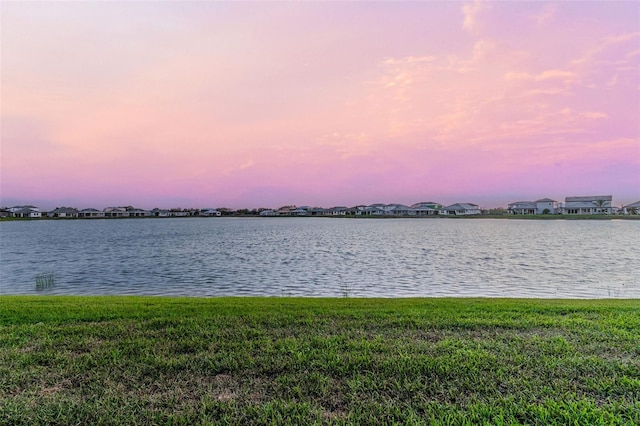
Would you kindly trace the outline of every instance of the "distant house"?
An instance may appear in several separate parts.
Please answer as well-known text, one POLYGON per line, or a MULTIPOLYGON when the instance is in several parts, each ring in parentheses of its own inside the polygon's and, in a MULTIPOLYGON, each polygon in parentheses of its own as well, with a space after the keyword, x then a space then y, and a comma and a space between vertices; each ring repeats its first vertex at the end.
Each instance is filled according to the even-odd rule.
POLYGON ((129 217, 151 217, 152 215, 150 211, 145 210, 136 208, 128 209, 129 217))
POLYGON ((388 204, 383 207, 384 215, 401 216, 416 216, 416 211, 412 208, 408 206, 400 204, 388 204))
POLYGON ((293 206, 283 206, 285 207, 280 207, 277 211, 277 215, 283 216, 287 216, 291 215, 291 211, 296 209, 295 208, 297 207, 293 206))
POLYGON ((121 207, 108 207, 103 210, 105 214, 105 217, 114 218, 116 218, 129 217, 129 213, 125 208, 121 207))
POLYGON ((152 216, 157 217, 170 217, 171 215, 169 211, 164 209, 155 208, 150 211, 150 212, 152 216))
POLYGON ((613 213, 612 200, 612 195, 602 195, 600 196, 585 196, 565 197, 565 205, 563 206, 562 213, 569 215, 598 215, 602 214, 609 215, 613 213))
POLYGON ((295 216, 308 216, 309 214, 307 210, 303 208, 300 207, 289 211, 289 214, 295 216))
POLYGON ((558 211, 558 202, 549 198, 544 198, 535 201, 536 207, 536 214, 556 214, 558 211))
POLYGON ((221 216, 221 212, 213 208, 206 208, 200 210, 200 216, 211 217, 217 217, 221 216))
POLYGON ((104 218, 105 216, 105 212, 92 208, 85 208, 87 209, 83 209, 78 212, 78 217, 85 218, 104 218))
POLYGON ((417 216, 429 216, 438 215, 443 206, 440 203, 430 202, 421 202, 413 204, 411 207, 415 212, 417 216))
POLYGON ((48 213, 47 214, 48 217, 65 218, 76 218, 80 215, 77 209, 69 207, 59 207, 48 213))
POLYGON ((512 203, 508 205, 508 212, 511 214, 556 214, 558 209, 557 201, 548 198, 545 198, 534 201, 520 201, 512 203))
POLYGON ((309 214, 313 216, 320 216, 324 215, 326 211, 324 208, 318 207, 313 207, 309 209, 308 210, 309 214))
POLYGON ((441 212, 444 215, 462 216, 475 215, 480 215, 481 211, 478 205, 471 203, 457 203, 443 208, 441 212))
POLYGON ((326 209, 325 214, 335 216, 344 216, 346 215, 348 210, 350 210, 345 206, 337 206, 326 209))
POLYGON ((521 215, 528 214, 536 214, 536 206, 535 202, 527 201, 517 201, 508 205, 508 212, 511 214, 517 214, 521 215))
POLYGON ((184 210, 180 209, 173 209, 169 210, 169 215, 173 217, 185 217, 190 216, 190 215, 189 211, 184 210))
POLYGON ((268 209, 260 211, 259 215, 262 216, 266 217, 273 216, 277 216, 278 214, 277 212, 271 209, 268 209))
POLYGON ((640 201, 637 201, 637 202, 629 204, 630 205, 623 206, 622 210, 622 214, 635 215, 640 215, 640 201))
POLYGON ((383 204, 377 203, 379 204, 374 204, 367 206, 364 207, 361 211, 361 215, 364 216, 383 216, 385 213, 385 204, 383 204))
POLYGON ((24 206, 15 206, 8 209, 12 216, 18 218, 41 218, 42 214, 38 208, 30 205, 24 206))

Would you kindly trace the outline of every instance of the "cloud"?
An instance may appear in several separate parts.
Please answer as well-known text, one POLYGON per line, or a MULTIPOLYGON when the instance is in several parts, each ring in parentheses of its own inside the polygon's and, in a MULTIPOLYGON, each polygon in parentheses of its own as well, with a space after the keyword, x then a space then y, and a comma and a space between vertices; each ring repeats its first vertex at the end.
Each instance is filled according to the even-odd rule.
POLYGON ((483 10, 487 10, 488 6, 480 1, 476 0, 474 2, 463 5, 462 9, 463 15, 463 28, 472 33, 476 32, 479 28, 479 23, 478 19, 479 15, 483 10))
POLYGON ((587 118, 598 119, 602 119, 610 117, 608 115, 608 114, 601 112, 585 112, 581 115, 587 118))
POLYGON ((575 72, 555 69, 544 71, 538 74, 532 74, 524 72, 509 72, 504 76, 506 80, 511 81, 517 80, 534 81, 561 80, 565 81, 565 82, 574 80, 577 75, 575 72))
POLYGON ((530 17, 538 26, 543 26, 550 23, 554 21, 556 16, 557 10, 557 6, 554 4, 546 4, 539 13, 535 14, 530 17))
POLYGON ((385 65, 399 65, 419 63, 426 63, 433 62, 436 58, 432 56, 409 56, 402 58, 398 59, 394 58, 390 58, 386 59, 383 63, 385 65))
POLYGON ((634 32, 632 33, 622 34, 606 37, 599 42, 596 46, 590 49, 583 55, 579 58, 572 61, 572 65, 583 65, 592 63, 596 58, 612 48, 626 43, 630 41, 635 41, 634 50, 625 54, 626 59, 632 59, 638 52, 637 47, 640 36, 640 32, 634 32))

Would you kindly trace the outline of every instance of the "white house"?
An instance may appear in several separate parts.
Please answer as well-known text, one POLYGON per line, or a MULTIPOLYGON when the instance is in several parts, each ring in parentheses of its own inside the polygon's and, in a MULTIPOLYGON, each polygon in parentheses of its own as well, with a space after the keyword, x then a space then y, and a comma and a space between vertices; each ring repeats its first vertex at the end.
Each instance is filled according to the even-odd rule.
POLYGON ((514 214, 555 214, 558 208, 557 201, 548 198, 545 198, 534 201, 520 201, 508 204, 508 209, 509 213, 514 214))
POLYGON ((585 196, 565 197, 565 204, 562 210, 563 214, 574 215, 587 215, 612 214, 613 210, 612 203, 612 195, 603 195, 599 196, 585 196))
POLYGON ((536 207, 536 214, 556 214, 558 211, 558 202, 549 198, 544 198, 535 201, 536 207))
POLYGON ((85 208, 87 209, 83 209, 78 212, 78 216, 82 218, 104 218, 105 216, 105 212, 92 208, 85 208))
POLYGON ((134 209, 129 210, 129 217, 148 217, 152 216, 151 212, 146 210, 136 208, 132 208, 134 209))
POLYGON ((289 214, 295 216, 308 216, 309 214, 307 210, 304 208, 300 207, 292 210, 290 210, 289 214))
POLYGON ((443 208, 441 212, 444 215, 464 216, 473 215, 480 215, 481 211, 478 205, 471 203, 457 203, 443 208))
POLYGON ((438 215, 443 206, 440 204, 433 202, 420 202, 412 205, 411 208, 415 211, 416 215, 421 216, 427 216, 438 215))
POLYGON ((623 206, 622 211, 623 214, 635 215, 639 215, 640 213, 640 201, 635 202, 628 205, 623 206))
POLYGON ((213 208, 206 208, 200 210, 200 216, 212 217, 214 216, 218 217, 221 216, 221 212, 213 208))
POLYGON ((103 210, 105 214, 105 217, 129 217, 129 213, 125 208, 121 207, 108 207, 103 210))
POLYGON ((77 209, 69 207, 58 207, 52 211, 47 214, 49 217, 68 218, 75 218, 79 216, 79 213, 77 209))
POLYGON ((150 212, 152 216, 159 217, 170 217, 170 213, 169 211, 164 209, 155 208, 150 211, 150 212))
POLYGON ((173 217, 186 217, 190 215, 189 212, 181 209, 172 209, 169 211, 169 215, 173 217))
POLYGON ((28 205, 26 206, 15 206, 8 209, 8 210, 12 215, 13 217, 24 218, 41 218, 42 215, 39 209, 34 206, 28 205))
POLYGON ((275 211, 271 209, 268 209, 260 211, 259 215, 262 216, 268 217, 271 216, 277 216, 278 213, 275 211))
POLYGON ((337 206, 326 209, 325 214, 335 216, 342 216, 346 215, 348 208, 345 206, 337 206))
POLYGON ((415 216, 416 214, 415 210, 408 206, 400 204, 388 204, 383 207, 384 215, 405 216, 415 216))
POLYGON ((517 214, 521 215, 528 214, 536 214, 536 206, 535 202, 527 201, 517 201, 508 205, 508 212, 511 214, 517 214))

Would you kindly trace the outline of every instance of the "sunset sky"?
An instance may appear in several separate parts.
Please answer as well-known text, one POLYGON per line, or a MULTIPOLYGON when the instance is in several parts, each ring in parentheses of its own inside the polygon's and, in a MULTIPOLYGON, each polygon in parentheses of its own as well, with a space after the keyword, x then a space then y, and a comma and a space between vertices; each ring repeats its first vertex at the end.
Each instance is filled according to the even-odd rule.
POLYGON ((473 202, 484 207, 506 206, 509 202, 549 197, 562 202, 565 196, 612 194, 616 206, 640 200, 640 8, 638 1, 505 2, 1 2, 1 205, 32 204, 45 208, 68 205, 79 208, 130 205, 143 208, 204 207, 256 208, 290 204, 323 206, 432 201, 443 203, 473 202))

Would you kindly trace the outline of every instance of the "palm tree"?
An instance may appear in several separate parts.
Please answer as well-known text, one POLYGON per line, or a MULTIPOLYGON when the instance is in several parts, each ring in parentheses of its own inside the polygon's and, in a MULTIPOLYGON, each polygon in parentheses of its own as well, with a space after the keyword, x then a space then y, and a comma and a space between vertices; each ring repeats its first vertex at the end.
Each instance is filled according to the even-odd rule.
POLYGON ((601 213, 603 208, 606 208, 607 201, 603 199, 599 199, 595 201, 598 208, 598 213, 601 213))

